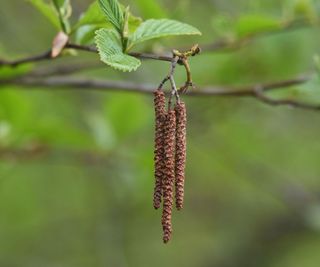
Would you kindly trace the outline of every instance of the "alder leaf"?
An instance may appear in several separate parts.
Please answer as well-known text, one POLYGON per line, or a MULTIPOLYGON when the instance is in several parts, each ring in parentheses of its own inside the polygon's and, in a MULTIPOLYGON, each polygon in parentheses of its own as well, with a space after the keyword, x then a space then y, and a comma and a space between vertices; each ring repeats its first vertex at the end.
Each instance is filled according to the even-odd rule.
POLYGON ((70 31, 70 24, 69 19, 72 13, 72 9, 71 5, 70 0, 53 0, 53 3, 57 11, 60 23, 62 29, 65 33, 69 33, 70 31))
POLYGON ((96 31, 102 27, 95 25, 84 25, 77 29, 75 36, 75 42, 81 45, 90 45, 94 43, 95 31, 96 31))
POLYGON ((124 23, 124 18, 123 13, 121 9, 120 5, 117 0, 99 0, 99 3, 102 10, 105 14, 108 20, 115 28, 118 32, 118 33, 122 33, 122 31, 124 23))
POLYGON ((180 35, 201 35, 201 32, 196 28, 188 24, 180 22, 175 20, 163 19, 149 19, 142 23, 133 34, 130 39, 130 43, 129 48, 137 44, 151 39, 169 36, 180 35))
POLYGON ((119 34, 115 30, 105 29, 101 29, 96 32, 95 41, 97 46, 101 61, 114 68, 125 72, 128 71, 133 71, 137 69, 141 65, 141 61, 129 55, 123 53, 122 48, 121 38, 119 34))
MULTIPOLYGON (((91 25, 89 26, 94 26, 102 28, 110 28, 114 26, 108 21, 107 21, 104 13, 101 9, 99 5, 98 1, 94 1, 88 8, 81 16, 78 21, 75 25, 72 30, 72 33, 76 32, 80 27, 91 25)), ((128 27, 129 25, 129 32, 131 32, 135 31, 138 26, 142 23, 142 19, 139 17, 133 16, 131 12, 129 12, 128 27)), ((124 11, 125 7, 120 4, 120 7, 122 11, 124 11)), ((92 35, 94 35, 94 31, 93 30, 92 35)), ((96 27, 91 27, 94 28, 96 27)))

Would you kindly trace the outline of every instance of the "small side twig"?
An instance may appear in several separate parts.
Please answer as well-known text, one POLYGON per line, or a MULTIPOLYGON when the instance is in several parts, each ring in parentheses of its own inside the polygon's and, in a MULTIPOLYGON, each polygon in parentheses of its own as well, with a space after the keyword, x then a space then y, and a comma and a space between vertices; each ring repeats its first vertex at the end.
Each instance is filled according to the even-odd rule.
POLYGON ((171 79, 169 78, 174 75, 174 72, 179 58, 176 56, 175 56, 171 58, 171 65, 170 70, 167 76, 163 79, 158 87, 159 90, 161 90, 167 81, 171 79))
POLYGON ((179 50, 173 50, 173 54, 179 58, 179 60, 178 62, 184 66, 186 71, 186 74, 187 78, 185 83, 178 91, 182 93, 184 93, 188 90, 189 86, 192 86, 193 88, 193 83, 192 81, 190 65, 189 66, 188 59, 190 57, 192 57, 200 53, 202 51, 201 50, 198 44, 195 44, 188 50, 184 52, 180 52, 179 50))
POLYGON ((37 55, 32 56, 23 58, 17 60, 9 61, 11 60, 0 59, 0 67, 3 66, 17 67, 19 65, 29 63, 37 62, 45 60, 54 59, 52 58, 51 57, 51 49, 49 50, 44 52, 37 55))
MULTIPOLYGON (((48 60, 52 60, 59 57, 52 57, 52 49, 50 49, 42 53, 32 56, 30 56, 16 60, 10 60, 0 59, 0 67, 3 66, 8 66, 15 67, 22 64, 30 63, 48 60)), ((129 53, 131 56, 142 59, 149 59, 163 61, 171 62, 172 61, 172 57, 168 56, 152 54, 140 53, 129 53)), ((96 53, 98 52, 96 47, 80 45, 76 44, 69 43, 63 48, 66 49, 74 49, 76 50, 89 52, 96 53)))

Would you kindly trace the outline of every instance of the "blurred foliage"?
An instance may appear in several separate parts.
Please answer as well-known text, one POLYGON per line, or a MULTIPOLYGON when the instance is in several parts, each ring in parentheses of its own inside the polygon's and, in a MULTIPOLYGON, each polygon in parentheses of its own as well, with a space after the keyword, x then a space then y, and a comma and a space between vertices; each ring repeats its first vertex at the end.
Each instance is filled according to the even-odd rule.
MULTIPOLYGON (((320 118, 318 113, 284 107, 267 106, 252 99, 228 98, 185 98, 188 108, 188 153, 185 207, 183 211, 174 213, 173 223, 174 233, 172 241, 167 245, 162 244, 161 237, 160 212, 152 209, 153 177, 153 101, 151 96, 113 92, 47 90, 0 85, 0 265, 11 267, 48 266, 53 267, 122 266, 155 267, 159 266, 276 267, 318 267, 320 257, 317 251, 320 245, 320 183, 319 144, 320 118)), ((235 39, 250 36, 258 37, 235 51, 203 54, 190 60, 194 80, 198 85, 213 84, 226 84, 239 85, 290 78, 314 70, 314 56, 319 54, 319 27, 309 27, 318 23, 320 4, 315 0, 251 0, 152 1, 146 0, 128 1, 122 3, 130 6, 138 16, 177 19, 194 25, 204 33, 202 37, 173 38, 139 47, 138 50, 167 51, 174 47, 191 46, 194 42, 209 43, 224 38, 235 39), (275 34, 268 32, 284 27, 292 20, 307 21, 307 25, 275 34)), ((0 21, 0 58, 13 59, 41 52, 49 47, 58 30, 52 24, 26 1, 15 0, 9 1, 1 0, 0 21)), ((137 73, 125 74, 103 67, 80 72, 75 77, 90 77, 151 83, 159 83, 168 70, 169 65, 163 62, 144 61, 137 73)), ((7 79, 40 69, 63 65, 98 61, 97 55, 78 53, 78 57, 64 57, 55 61, 12 68, 0 68, 0 79, 7 79)), ((319 79, 316 75, 310 82, 272 95, 274 97, 290 97, 319 103, 319 79)), ((92 2, 87 0, 71 0, 73 12, 69 20, 73 26, 92 2)), ((185 71, 178 69, 177 80, 182 83, 185 71)))

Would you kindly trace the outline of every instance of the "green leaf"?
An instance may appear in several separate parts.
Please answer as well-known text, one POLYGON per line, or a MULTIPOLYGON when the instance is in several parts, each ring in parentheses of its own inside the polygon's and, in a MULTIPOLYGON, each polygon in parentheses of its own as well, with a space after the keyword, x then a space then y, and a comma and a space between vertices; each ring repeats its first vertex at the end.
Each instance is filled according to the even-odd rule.
POLYGON ((122 49, 122 45, 120 35, 114 30, 105 29, 101 29, 96 32, 95 40, 98 49, 101 61, 114 68, 123 71, 132 71, 137 69, 141 65, 141 61, 133 57, 123 53, 122 49))
POLYGON ((83 25, 76 31, 75 38, 76 43, 82 45, 89 45, 94 43, 94 41, 95 31, 96 31, 101 28, 101 27, 94 25, 83 25))
MULTIPOLYGON (((72 29, 72 33, 76 33, 77 40, 81 40, 81 44, 90 43, 93 39, 95 31, 99 28, 111 28, 114 26, 108 21, 107 21, 103 12, 100 8, 98 1, 94 1, 84 13, 76 24, 72 29), (89 30, 92 29, 92 32, 89 30)), ((129 11, 129 16, 128 23, 129 33, 134 32, 138 26, 142 23, 142 18, 133 16, 129 11)), ((126 8, 120 4, 121 9, 123 10, 126 8)))
POLYGON ((59 29, 60 27, 59 20, 57 16, 57 14, 53 6, 47 3, 43 0, 28 0, 32 5, 50 21, 55 28, 59 29))
POLYGON ((281 28, 281 22, 274 18, 268 16, 262 15, 246 15, 242 17, 241 17, 236 24, 235 28, 236 32, 239 37, 243 37, 256 34, 263 32, 269 31, 276 30, 281 28))
POLYGON ((199 30, 192 26, 178 21, 166 19, 151 19, 142 23, 133 34, 130 39, 130 43, 129 48, 137 44, 151 39, 169 36, 180 35, 201 35, 201 32, 199 30))
POLYGON ((128 24, 129 28, 129 33, 131 33, 135 32, 138 27, 140 26, 143 21, 141 17, 137 17, 133 15, 129 12, 129 22, 128 20, 129 26, 128 24))
POLYGON ((58 9, 64 5, 65 0, 52 0, 52 1, 54 4, 56 8, 57 9, 58 9))
POLYGON ((72 8, 70 2, 70 0, 53 0, 54 5, 58 13, 59 17, 60 24, 62 29, 65 33, 69 33, 70 32, 70 28, 69 17, 70 17, 72 12, 72 8))
POLYGON ((123 14, 124 14, 124 23, 122 33, 122 37, 126 39, 126 41, 128 40, 129 32, 129 14, 130 14, 129 10, 129 6, 127 7, 126 7, 123 14))
POLYGON ((105 14, 108 20, 115 28, 118 32, 119 33, 121 34, 123 29, 124 21, 123 13, 119 4, 117 0, 99 0, 99 3, 102 10, 105 14))

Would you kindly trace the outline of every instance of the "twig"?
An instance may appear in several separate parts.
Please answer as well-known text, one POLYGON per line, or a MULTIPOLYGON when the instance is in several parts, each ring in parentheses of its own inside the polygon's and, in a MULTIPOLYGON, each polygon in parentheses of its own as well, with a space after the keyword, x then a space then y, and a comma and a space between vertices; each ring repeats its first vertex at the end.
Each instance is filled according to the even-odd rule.
MULTIPOLYGON (((157 86, 153 84, 143 84, 119 81, 110 81, 106 80, 90 79, 67 77, 54 77, 42 79, 26 77, 14 80, 0 81, 0 85, 0 89, 6 88, 1 86, 8 84, 22 85, 25 87, 17 87, 17 89, 28 90, 32 90, 38 88, 50 90, 52 88, 67 90, 75 89, 84 90, 91 90, 93 89, 105 91, 122 91, 148 94, 153 93, 157 86)), ((257 84, 239 87, 215 86, 209 86, 191 90, 185 94, 188 96, 202 96, 245 97, 252 97, 267 104, 274 105, 288 105, 294 107, 311 110, 320 110, 320 105, 304 103, 293 100, 279 100, 271 99, 262 93, 273 90, 279 90, 304 83, 310 80, 311 76, 306 75, 297 78, 275 82, 273 83, 257 84)))
MULTIPOLYGON (((154 54, 142 53, 134 52, 128 53, 128 54, 136 58, 145 59, 149 59, 162 61, 166 61, 170 62, 172 61, 172 57, 170 56, 158 55, 154 54)), ((66 48, 76 49, 77 50, 90 52, 97 53, 98 51, 96 47, 88 46, 73 44, 70 43, 66 45, 66 48)))
POLYGON ((177 102, 180 102, 180 100, 178 92, 174 79, 174 74, 179 58, 178 56, 173 55, 172 59, 171 60, 171 65, 170 70, 168 75, 163 79, 158 87, 159 90, 162 90, 163 87, 168 80, 170 81, 171 87, 171 92, 168 101, 168 110, 172 109, 171 108, 173 94, 174 96, 175 94, 177 102))
MULTIPOLYGON (((300 20, 287 23, 280 29, 272 30, 255 34, 233 41, 234 40, 222 39, 209 44, 205 44, 201 45, 202 51, 205 52, 214 52, 223 50, 228 49, 233 49, 238 48, 257 37, 269 35, 275 33, 279 33, 300 28, 303 27, 310 26, 310 22, 309 25, 306 20, 300 20)), ((51 49, 44 52, 37 55, 31 56, 16 60, 8 60, 0 59, 0 66, 10 66, 14 67, 22 64, 35 62, 47 60, 51 60, 51 49)), ((171 62, 172 58, 171 56, 167 56, 152 54, 138 53, 129 53, 131 56, 143 59, 150 59, 171 62)), ((97 53, 97 48, 90 46, 85 46, 76 44, 68 43, 64 49, 74 49, 76 50, 97 53)), ((182 48, 178 50, 183 50, 182 48)))
POLYGON ((172 57, 171 58, 171 65, 170 70, 167 76, 163 79, 158 87, 159 90, 161 90, 167 81, 171 79, 169 78, 174 75, 174 72, 178 61, 178 57, 174 56, 172 57))
MULTIPOLYGON (((30 63, 56 59, 51 57, 51 49, 47 51, 37 55, 31 56, 16 60, 11 60, 13 61, 8 60, 0 59, 0 67, 3 66, 8 66, 15 67, 22 64, 30 63)), ((171 62, 172 58, 171 56, 166 56, 153 54, 139 53, 129 53, 131 56, 142 59, 149 59, 163 61, 171 62)), ((91 52, 96 53, 98 52, 96 48, 95 47, 72 44, 70 43, 66 45, 64 49, 73 49, 81 51, 91 52)))
POLYGON ((16 60, 11 61, 2 59, 0 59, 0 67, 3 66, 8 66, 15 67, 19 65, 27 63, 31 63, 41 61, 53 59, 52 57, 51 59, 51 49, 49 50, 44 52, 37 55, 32 56, 16 60))

